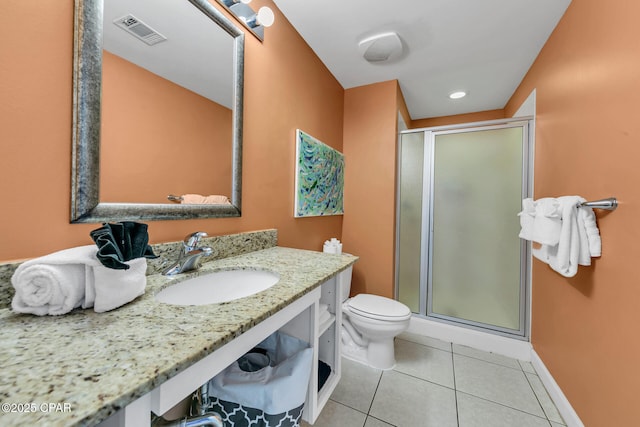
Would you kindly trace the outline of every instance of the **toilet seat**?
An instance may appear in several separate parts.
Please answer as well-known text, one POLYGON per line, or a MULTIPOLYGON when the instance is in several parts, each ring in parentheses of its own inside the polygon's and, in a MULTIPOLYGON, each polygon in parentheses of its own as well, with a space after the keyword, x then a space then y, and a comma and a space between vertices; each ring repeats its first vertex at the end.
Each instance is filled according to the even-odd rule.
POLYGON ((411 310, 405 305, 392 299, 376 295, 366 294, 359 294, 347 300, 347 304, 351 313, 371 319, 393 322, 405 321, 411 317, 411 310))

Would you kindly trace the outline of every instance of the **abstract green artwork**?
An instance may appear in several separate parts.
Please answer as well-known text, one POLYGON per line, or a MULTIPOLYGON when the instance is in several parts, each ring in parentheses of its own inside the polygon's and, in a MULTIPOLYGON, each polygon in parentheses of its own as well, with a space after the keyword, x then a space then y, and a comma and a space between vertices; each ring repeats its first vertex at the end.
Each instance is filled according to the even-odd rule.
POLYGON ((295 217, 339 215, 344 213, 343 203, 344 181, 344 158, 343 154, 298 129, 296 133, 296 166, 295 189, 295 217))

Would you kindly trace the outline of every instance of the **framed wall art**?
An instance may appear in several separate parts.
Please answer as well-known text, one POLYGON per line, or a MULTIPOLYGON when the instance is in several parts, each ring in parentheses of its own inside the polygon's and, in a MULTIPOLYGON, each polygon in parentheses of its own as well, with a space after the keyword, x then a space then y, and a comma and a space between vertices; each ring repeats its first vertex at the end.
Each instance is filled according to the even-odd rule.
POLYGON ((340 215, 344 213, 343 201, 344 185, 344 155, 341 153, 302 131, 297 128, 296 133, 296 163, 295 186, 295 208, 294 217, 340 215))

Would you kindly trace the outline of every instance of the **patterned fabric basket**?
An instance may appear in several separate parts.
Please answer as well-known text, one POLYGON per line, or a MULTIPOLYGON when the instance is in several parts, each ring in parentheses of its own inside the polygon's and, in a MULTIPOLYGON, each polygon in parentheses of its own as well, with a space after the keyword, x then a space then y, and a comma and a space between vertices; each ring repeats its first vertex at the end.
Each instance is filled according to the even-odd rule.
POLYGON ((280 414, 268 414, 259 409, 246 407, 237 403, 224 401, 214 398, 211 401, 211 411, 217 412, 222 417, 225 427, 299 427, 302 415, 303 405, 280 414))
POLYGON ((203 405, 205 410, 216 412, 222 416, 225 426, 234 427, 299 427, 308 388, 312 368, 313 350, 307 342, 277 331, 244 356, 211 379, 204 387, 203 405))

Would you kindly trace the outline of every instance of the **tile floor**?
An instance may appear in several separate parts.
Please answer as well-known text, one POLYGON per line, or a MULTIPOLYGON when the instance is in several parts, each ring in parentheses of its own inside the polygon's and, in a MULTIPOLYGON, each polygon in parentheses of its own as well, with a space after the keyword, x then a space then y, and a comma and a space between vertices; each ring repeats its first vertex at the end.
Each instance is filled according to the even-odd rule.
POLYGON ((313 427, 484 427, 559 427, 565 424, 530 363, 426 337, 404 333, 396 339, 396 366, 394 370, 380 371, 343 358, 343 377, 313 427))

